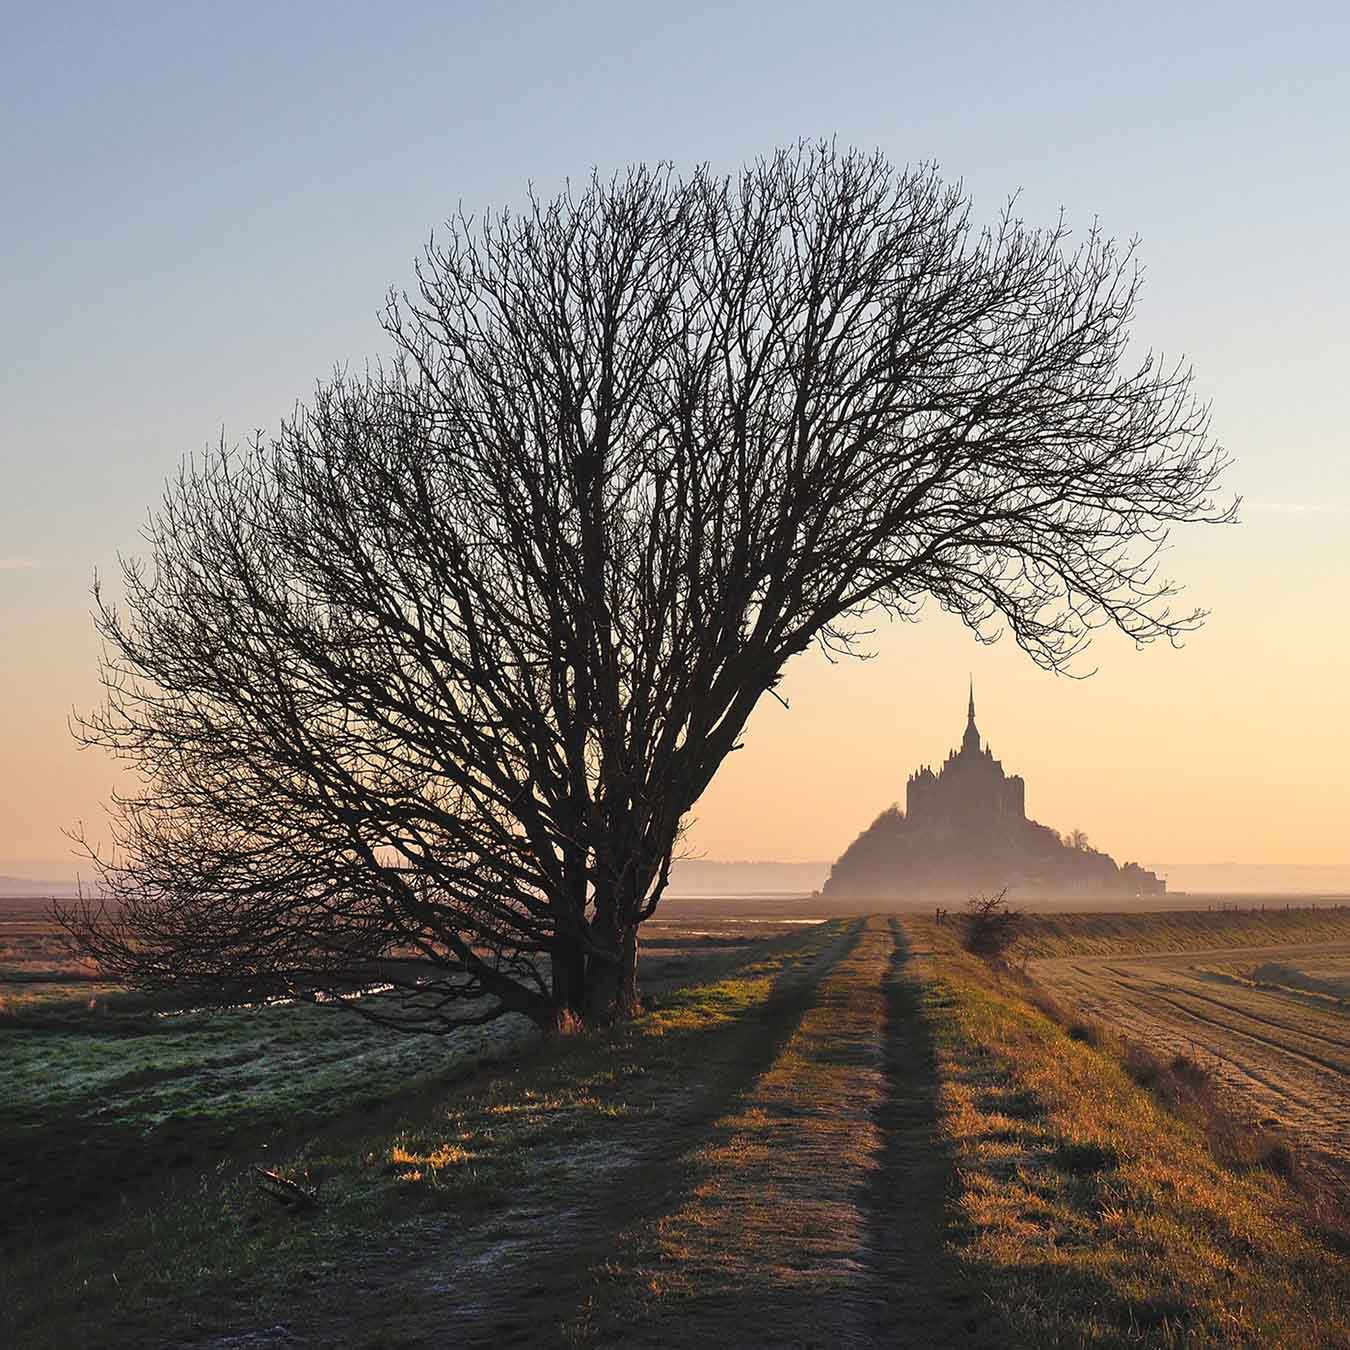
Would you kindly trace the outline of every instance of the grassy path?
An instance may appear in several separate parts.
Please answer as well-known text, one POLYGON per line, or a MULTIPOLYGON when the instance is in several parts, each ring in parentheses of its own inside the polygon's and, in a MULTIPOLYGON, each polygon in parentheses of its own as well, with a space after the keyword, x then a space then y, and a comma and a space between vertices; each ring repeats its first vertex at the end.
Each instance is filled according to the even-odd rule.
POLYGON ((879 1143, 874 1111, 885 1090, 879 1043, 883 1009, 882 981, 894 948, 888 928, 869 921, 851 951, 822 978, 793 1033, 733 1108, 715 1123, 694 1157, 694 1185, 659 1219, 630 1227, 619 1242, 620 1263, 592 1272, 592 1291, 572 1329, 576 1342, 655 1346, 675 1344, 756 1346, 869 1344, 873 1287, 866 1259, 866 1180, 879 1143))
POLYGON ((209 1182, 179 1203, 98 1233, 44 1301, 18 1308, 19 1347, 166 1345, 178 1350, 458 1347, 771 1347, 1308 1346, 1350 1344, 1343 1257, 1311 1229, 1277 1177, 1224 1171, 1185 1126, 1159 1109, 1107 1052, 1074 1037, 1025 1000, 1019 983, 956 951, 950 934, 926 922, 876 918, 839 922, 764 945, 615 1032, 540 1045, 516 1061, 368 1122, 349 1120, 290 1158, 291 1167, 321 1163, 331 1178, 323 1207, 303 1215, 276 1215, 242 1180, 209 1182))
POLYGON ((886 1007, 884 1038, 886 1093, 877 1117, 882 1142, 871 1190, 873 1262, 879 1287, 873 1344, 891 1346, 1003 1347, 1014 1343, 999 1312, 951 1247, 949 1205, 957 1189, 954 1154, 941 1126, 940 1076, 930 1019, 925 1015, 924 1000, 934 997, 927 977, 916 969, 915 957, 924 958, 930 953, 914 949, 898 918, 888 920, 894 948, 885 983, 886 1007))
POLYGON ((620 1244, 620 1259, 592 1273, 592 1292, 572 1330, 575 1344, 788 1346, 1005 1345, 1001 1326, 946 1247, 944 1214, 954 1175, 938 1131, 933 1046, 918 1009, 906 942, 897 923, 868 919, 855 948, 822 979, 797 1028, 733 1111, 717 1123, 696 1156, 700 1177, 684 1199, 659 1219, 629 1228, 620 1244))
MULTIPOLYGON (((903 937, 897 924, 876 918, 849 924, 810 960, 782 971, 761 1002, 693 1038, 663 1063, 659 1037, 643 1039, 639 1064, 607 1066, 606 1117, 548 1150, 532 1149, 527 1183, 514 1186, 511 1204, 474 1228, 431 1227, 390 1248, 382 1259, 355 1261, 346 1281, 304 1293, 285 1318, 286 1343, 303 1347, 690 1345, 774 1346, 979 1345, 991 1319, 942 1239, 952 1168, 939 1142, 932 1046, 916 1006, 903 937)), ((182 1343, 204 1348, 269 1344, 266 1331, 243 1341, 232 1335, 182 1343)), ((499 1093, 498 1106, 517 1110, 534 1090, 518 1084, 499 1093)), ((557 1094, 548 1100, 554 1116, 567 1105, 557 1094)))

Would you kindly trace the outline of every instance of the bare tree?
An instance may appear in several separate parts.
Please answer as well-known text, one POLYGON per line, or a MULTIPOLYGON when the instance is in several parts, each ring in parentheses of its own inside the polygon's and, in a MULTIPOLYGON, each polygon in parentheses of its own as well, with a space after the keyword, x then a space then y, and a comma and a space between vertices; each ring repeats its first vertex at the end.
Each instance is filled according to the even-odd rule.
POLYGON ((971 896, 967 901, 965 913, 960 916, 962 932, 961 939, 963 947, 973 954, 993 962, 1003 962, 1021 937, 1024 918, 1022 913, 1009 908, 1006 901, 1007 887, 992 895, 971 896))
POLYGON ((392 296, 384 320, 394 357, 364 378, 335 377, 275 437, 186 466, 150 526, 151 565, 125 564, 125 613, 100 599, 107 702, 80 733, 133 763, 142 788, 116 802, 117 849, 101 866, 114 906, 67 912, 67 926, 111 971, 145 984, 251 985, 312 997, 381 986, 359 1009, 399 1025, 436 1030, 517 1010, 542 1023, 630 1014, 636 1005, 638 929, 659 904, 683 821, 790 658, 815 644, 832 656, 853 653, 875 611, 911 620, 930 596, 988 641, 1004 626, 1039 665, 1061 670, 1104 624, 1143 642, 1182 635, 1204 616, 1174 611, 1157 559, 1172 523, 1229 519, 1212 497, 1223 462, 1183 368, 1123 357, 1139 283, 1132 257, 1094 232, 1072 248, 1064 224, 1036 231, 1011 216, 978 231, 967 199, 926 166, 898 173, 881 157, 802 145, 728 178, 641 168, 517 213, 453 219, 421 260, 414 294, 392 296))

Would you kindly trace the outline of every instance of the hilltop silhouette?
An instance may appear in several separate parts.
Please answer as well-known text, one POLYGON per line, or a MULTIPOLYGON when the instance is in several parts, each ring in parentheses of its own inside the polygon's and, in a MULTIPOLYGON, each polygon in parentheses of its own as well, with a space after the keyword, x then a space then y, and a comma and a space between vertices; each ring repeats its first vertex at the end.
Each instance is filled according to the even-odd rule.
POLYGON ((833 896, 949 895, 959 892, 1003 889, 1041 894, 1084 894, 1157 895, 1165 892, 1165 882, 1132 861, 1119 866, 1108 854, 1090 847, 1080 831, 1065 839, 1053 829, 1025 816, 1025 780, 1006 773, 978 732, 972 683, 963 738, 937 772, 924 765, 907 782, 906 811, 891 806, 859 835, 834 865, 822 893, 833 896))

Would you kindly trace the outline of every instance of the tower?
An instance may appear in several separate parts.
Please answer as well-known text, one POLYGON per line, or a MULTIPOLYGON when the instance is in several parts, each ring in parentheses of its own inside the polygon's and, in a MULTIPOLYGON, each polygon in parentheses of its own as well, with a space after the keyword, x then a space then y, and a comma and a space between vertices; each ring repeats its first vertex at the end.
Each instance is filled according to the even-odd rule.
POLYGON ((980 748, 980 739, 975 719, 975 706, 973 694, 973 676, 970 685, 967 723, 961 746, 962 753, 978 753, 980 748))
POLYGON ((983 746, 977 724, 972 679, 968 691, 967 723, 960 746, 952 751, 936 774, 925 766, 911 775, 906 787, 906 815, 912 821, 934 821, 963 822, 967 825, 1004 818, 1025 820, 1025 786, 1020 776, 1006 774, 1001 763, 987 746, 983 746))
POLYGON ((836 863, 824 888, 825 894, 858 896, 931 895, 943 898, 1011 885, 1031 894, 1075 895, 1084 894, 1161 895, 1166 883, 1134 863, 1120 869, 1105 853, 1066 848, 1055 832, 1027 817, 1023 777, 1008 773, 978 731, 972 678, 968 687, 967 720, 961 741, 935 769, 923 765, 907 778, 905 812, 886 810, 860 835, 836 863))

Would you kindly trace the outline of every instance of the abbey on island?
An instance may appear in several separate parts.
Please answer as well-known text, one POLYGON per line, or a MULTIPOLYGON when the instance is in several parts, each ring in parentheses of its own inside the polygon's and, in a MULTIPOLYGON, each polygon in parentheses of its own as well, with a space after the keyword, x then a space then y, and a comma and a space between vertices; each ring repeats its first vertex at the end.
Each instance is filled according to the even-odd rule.
POLYGON ((1006 889, 1023 895, 1158 895, 1165 892, 1165 881, 1133 862, 1118 866, 1107 854, 1062 838, 1056 831, 1026 817, 1024 780, 1006 773, 978 732, 972 683, 963 738, 936 772, 924 765, 908 778, 904 813, 894 806, 881 814, 838 859, 823 890, 828 895, 870 897, 917 895, 950 897, 977 890, 1006 889))

